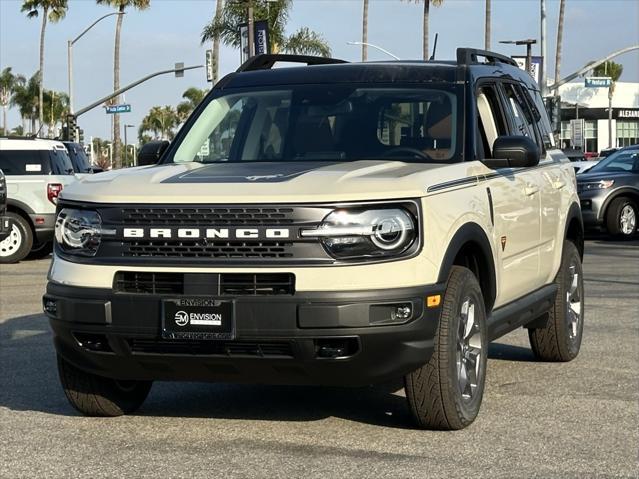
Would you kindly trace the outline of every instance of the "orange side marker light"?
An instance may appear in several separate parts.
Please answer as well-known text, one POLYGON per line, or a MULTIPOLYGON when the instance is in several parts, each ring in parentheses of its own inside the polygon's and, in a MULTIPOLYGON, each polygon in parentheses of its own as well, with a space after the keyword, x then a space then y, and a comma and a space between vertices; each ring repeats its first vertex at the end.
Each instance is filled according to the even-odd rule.
POLYGON ((441 302, 441 295, 437 295, 427 296, 426 303, 428 308, 433 308, 439 306, 441 302))

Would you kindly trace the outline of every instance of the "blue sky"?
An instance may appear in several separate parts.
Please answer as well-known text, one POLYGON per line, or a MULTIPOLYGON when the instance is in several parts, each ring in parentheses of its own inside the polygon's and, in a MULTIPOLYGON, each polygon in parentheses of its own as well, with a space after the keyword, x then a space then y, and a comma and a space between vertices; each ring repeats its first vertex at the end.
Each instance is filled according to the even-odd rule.
MULTIPOLYGON (((214 14, 216 0, 151 0, 152 8, 143 12, 129 11, 123 22, 121 65, 121 84, 126 84, 150 72, 170 68, 178 60, 190 65, 203 63, 207 45, 201 47, 199 37, 203 26, 214 14)), ((639 2, 635 0, 567 0, 562 69, 563 77, 593 59, 599 58, 617 49, 639 43, 639 2)), ((305 26, 322 33, 329 42, 335 56, 350 60, 359 60, 361 50, 345 42, 361 40, 362 0, 295 0, 288 27, 289 32, 305 26)), ((102 22, 76 44, 74 51, 75 83, 75 107, 82 107, 112 90, 113 41, 115 17, 102 22)), ((402 58, 421 58, 421 5, 395 0, 370 0, 369 41, 384 47, 402 58)), ((455 48, 462 45, 483 48, 483 0, 445 0, 443 7, 431 8, 431 38, 439 31, 438 58, 454 58, 455 48)), ((0 68, 11 66, 15 71, 30 76, 38 67, 39 20, 30 20, 20 13, 20 0, 0 0, 0 68)), ((96 18, 110 11, 91 0, 69 0, 70 8, 64 21, 48 26, 46 43, 45 88, 67 91, 66 41, 77 34, 96 18)), ((499 45, 497 40, 539 38, 539 0, 493 0, 492 49, 511 55, 524 53, 524 47, 499 45)), ((121 116, 123 123, 137 125, 152 105, 177 105, 183 91, 190 86, 206 88, 204 70, 196 70, 179 79, 168 76, 154 79, 127 93, 126 101, 132 104, 133 112, 121 116)), ((101 107, 82 116, 79 122, 85 131, 85 136, 109 137, 110 119, 101 107)), ((549 73, 553 75, 555 42, 559 0, 547 0, 549 73)), ((624 66, 622 81, 639 81, 639 53, 635 52, 617 58, 624 66)), ((221 55, 221 74, 235 70, 239 64, 239 51, 224 46, 221 55)), ((14 128, 20 121, 16 110, 9 110, 9 125, 14 128)), ((385 56, 369 49, 369 59, 381 59, 385 56)))

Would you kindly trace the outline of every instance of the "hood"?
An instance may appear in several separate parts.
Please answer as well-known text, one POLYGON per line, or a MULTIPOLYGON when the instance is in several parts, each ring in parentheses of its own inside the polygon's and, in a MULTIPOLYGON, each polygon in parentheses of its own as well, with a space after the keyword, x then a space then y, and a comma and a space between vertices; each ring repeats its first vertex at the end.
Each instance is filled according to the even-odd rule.
POLYGON ((592 172, 588 171, 578 175, 577 178, 578 183, 589 182, 611 179, 628 177, 632 173, 628 172, 592 172))
POLYGON ((368 160, 349 162, 262 162, 201 164, 193 163, 159 165, 111 171, 85 177, 72 186, 64 190, 62 198, 86 202, 111 203, 232 203, 349 201, 420 197, 426 193, 428 186, 480 173, 475 162, 442 165, 368 160))

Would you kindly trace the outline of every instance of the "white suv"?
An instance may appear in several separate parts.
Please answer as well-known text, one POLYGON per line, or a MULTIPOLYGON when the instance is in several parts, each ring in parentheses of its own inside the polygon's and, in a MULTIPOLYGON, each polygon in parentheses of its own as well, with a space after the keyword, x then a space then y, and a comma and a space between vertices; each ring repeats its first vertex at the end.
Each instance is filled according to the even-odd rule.
POLYGON ((0 169, 5 173, 7 188, 7 214, 10 224, 10 232, 8 237, 0 242, 0 263, 11 263, 20 261, 30 254, 35 257, 50 253, 53 237, 55 214, 55 203, 60 192, 65 186, 75 181, 73 168, 66 149, 62 143, 54 140, 0 137, 0 169))
POLYGON ((489 342, 521 326, 528 328, 533 352, 544 360, 569 361, 579 352, 583 325, 583 231, 574 171, 566 157, 555 148, 537 84, 510 59, 490 52, 461 49, 453 62, 395 62, 350 64, 337 60, 293 56, 257 56, 217 84, 154 166, 109 172, 87 178, 63 191, 58 207, 55 254, 43 303, 54 332, 61 380, 71 404, 87 415, 117 415, 133 411, 143 403, 153 380, 189 380, 360 386, 403 378, 409 406, 419 427, 459 430, 475 420, 483 395, 489 342), (307 67, 269 69, 277 61, 305 62, 307 67))

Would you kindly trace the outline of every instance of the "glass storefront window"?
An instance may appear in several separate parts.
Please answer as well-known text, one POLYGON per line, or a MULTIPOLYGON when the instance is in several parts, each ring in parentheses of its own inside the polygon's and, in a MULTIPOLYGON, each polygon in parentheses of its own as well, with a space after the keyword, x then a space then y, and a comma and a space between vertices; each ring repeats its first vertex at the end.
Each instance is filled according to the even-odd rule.
POLYGON ((617 120, 616 124, 617 132, 617 146, 622 147, 639 144, 639 120, 617 120))
POLYGON ((598 152, 597 129, 597 120, 585 120, 584 135, 586 145, 585 152, 598 152))

